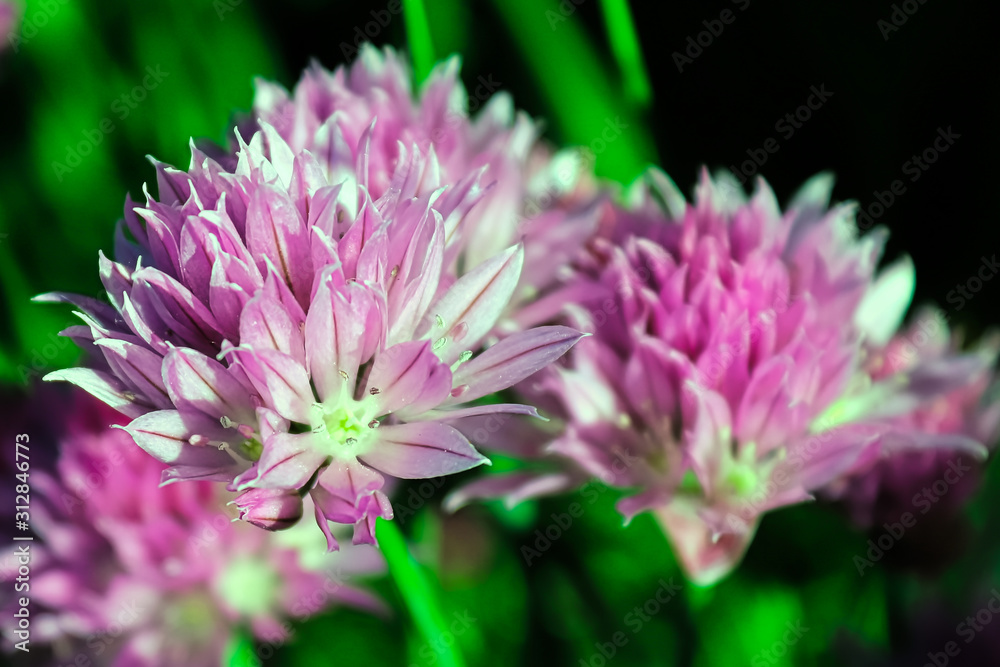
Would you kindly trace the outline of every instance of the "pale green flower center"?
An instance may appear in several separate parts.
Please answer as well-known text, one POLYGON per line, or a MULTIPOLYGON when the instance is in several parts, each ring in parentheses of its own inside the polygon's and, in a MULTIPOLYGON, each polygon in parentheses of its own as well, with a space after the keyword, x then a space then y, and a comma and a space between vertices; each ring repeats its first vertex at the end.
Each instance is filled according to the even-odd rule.
POLYGON ((268 563, 258 558, 248 557, 230 562, 217 582, 218 592, 230 607, 240 614, 249 617, 268 612, 277 598, 280 587, 280 579, 268 563))
POLYGON ((217 606, 205 591, 197 591, 187 594, 183 594, 164 606, 164 626, 168 629, 168 633, 184 637, 186 642, 194 646, 203 646, 208 644, 216 632, 217 620, 217 606))
POLYGON ((343 396, 339 401, 314 405, 314 415, 312 421, 312 432, 321 437, 316 439, 322 443, 320 447, 324 453, 335 458, 354 457, 363 452, 364 446, 373 432, 379 425, 373 400, 363 399, 359 401, 343 396))

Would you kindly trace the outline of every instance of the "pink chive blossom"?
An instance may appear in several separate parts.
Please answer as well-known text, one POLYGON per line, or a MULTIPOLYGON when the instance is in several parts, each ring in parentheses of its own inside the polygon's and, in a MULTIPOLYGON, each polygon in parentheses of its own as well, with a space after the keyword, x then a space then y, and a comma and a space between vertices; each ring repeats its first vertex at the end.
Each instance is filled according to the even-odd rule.
POLYGON ((578 344, 565 361, 518 387, 525 396, 561 421, 563 428, 522 435, 514 455, 536 461, 534 469, 476 481, 447 500, 452 509, 473 498, 504 496, 509 502, 577 487, 593 479, 632 492, 617 505, 626 520, 643 511, 654 511, 690 579, 706 585, 719 580, 740 561, 764 512, 805 500, 844 473, 876 459, 888 439, 902 439, 914 448, 935 446, 893 417, 914 411, 954 385, 953 373, 939 369, 898 376, 883 391, 880 407, 867 392, 854 393, 866 341, 896 331, 913 294, 912 265, 906 257, 874 276, 887 233, 881 227, 859 238, 852 203, 829 207, 832 179, 825 174, 808 181, 784 213, 763 179, 749 200, 731 177, 702 174, 693 203, 687 203, 664 173, 654 171, 629 194, 629 208, 615 207, 602 224, 602 232, 576 264, 577 282, 586 287, 563 319, 594 335, 578 344), (545 462, 561 462, 546 472, 545 462), (863 396, 861 404, 843 399, 863 396))
MULTIPOLYGON (((238 627, 248 627, 256 640, 279 646, 289 638, 290 621, 344 604, 382 613, 383 603, 348 581, 355 575, 375 574, 385 566, 372 547, 354 547, 336 554, 327 554, 318 533, 310 529, 272 534, 235 521, 230 495, 218 484, 199 482, 158 487, 164 465, 137 448, 125 432, 108 427, 122 417, 80 391, 61 403, 48 402, 47 409, 66 422, 55 466, 33 456, 31 522, 36 540, 30 543, 31 655, 48 652, 55 664, 77 664, 80 654, 92 664, 135 667, 218 666, 238 627)), ((16 569, 4 568, 4 592, 12 591, 16 569)), ((8 597, 1 604, 7 610, 18 603, 8 597)), ((4 650, 14 650, 6 635, 4 650)))
POLYGON ((530 190, 520 169, 530 157, 536 131, 524 116, 514 118, 505 98, 490 103, 473 123, 466 118, 455 60, 438 67, 416 101, 410 91, 408 70, 394 53, 366 47, 355 65, 329 73, 313 65, 290 97, 275 85, 259 83, 253 123, 236 129, 234 154, 194 147, 187 172, 156 163, 158 199, 147 192, 144 206, 128 200, 116 236, 116 262, 100 255, 100 273, 111 304, 75 295, 47 294, 39 300, 73 302, 85 323, 63 332, 93 354, 95 367, 56 371, 47 379, 74 382, 132 419, 124 428, 143 449, 168 465, 163 482, 200 479, 227 482, 244 520, 275 530, 296 523, 308 495, 331 550, 337 547, 329 522, 354 525, 354 543, 374 543, 375 519, 394 516, 383 486, 389 478, 428 478, 460 472, 488 461, 452 423, 464 417, 488 414, 537 414, 521 404, 465 405, 521 381, 564 354, 582 335, 563 325, 520 330, 495 342, 504 322, 515 322, 522 275, 543 276, 552 290, 562 288, 550 264, 596 222, 594 206, 578 214, 565 197, 552 200, 552 211, 530 217, 532 243, 550 246, 544 268, 524 268, 539 261, 536 251, 526 251, 513 215, 530 190), (583 231, 563 232, 568 221, 579 221, 583 231))
POLYGON ((951 390, 934 392, 914 408, 886 417, 896 427, 907 432, 907 437, 886 439, 883 446, 883 455, 875 461, 860 462, 822 490, 822 498, 841 502, 856 525, 866 528, 897 520, 902 512, 909 512, 917 516, 943 508, 954 512, 976 488, 982 472, 983 445, 992 450, 1000 433, 1000 403, 997 399, 993 368, 1000 343, 994 334, 986 338, 966 353, 962 353, 959 338, 949 331, 944 315, 932 309, 924 309, 903 329, 884 344, 865 347, 861 374, 870 380, 865 385, 876 387, 900 383, 906 375, 921 374, 928 378, 949 374, 951 390), (914 441, 921 442, 921 447, 912 447, 914 441))

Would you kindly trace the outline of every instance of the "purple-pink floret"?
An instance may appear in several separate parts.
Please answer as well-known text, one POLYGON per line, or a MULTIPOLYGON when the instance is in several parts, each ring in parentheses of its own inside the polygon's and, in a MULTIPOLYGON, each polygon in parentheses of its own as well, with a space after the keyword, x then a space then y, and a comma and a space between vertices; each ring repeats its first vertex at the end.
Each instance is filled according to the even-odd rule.
POLYGON ((329 522, 354 525, 354 543, 373 543, 376 518, 392 519, 393 510, 383 488, 385 477, 428 478, 460 472, 487 462, 453 422, 480 414, 536 414, 521 404, 465 405, 525 379, 566 352, 582 335, 566 326, 524 328, 522 303, 531 293, 523 279, 559 291, 563 279, 552 263, 573 254, 596 223, 596 207, 573 204, 571 188, 545 211, 525 218, 519 212, 533 189, 527 177, 547 171, 538 165, 537 130, 501 96, 471 122, 454 60, 439 66, 415 101, 407 68, 393 52, 364 47, 356 65, 331 72, 311 66, 291 95, 273 84, 259 83, 252 124, 236 130, 235 152, 193 148, 187 172, 156 163, 158 200, 147 192, 144 206, 128 201, 116 236, 115 262, 101 255, 99 271, 111 303, 60 293, 39 298, 76 304, 85 323, 63 332, 94 353, 95 367, 63 370, 48 377, 76 383, 132 419, 125 428, 142 448, 169 465, 163 480, 211 480, 229 483, 244 519, 269 530, 290 527, 303 513, 303 497, 310 496, 330 549, 337 549, 329 522))

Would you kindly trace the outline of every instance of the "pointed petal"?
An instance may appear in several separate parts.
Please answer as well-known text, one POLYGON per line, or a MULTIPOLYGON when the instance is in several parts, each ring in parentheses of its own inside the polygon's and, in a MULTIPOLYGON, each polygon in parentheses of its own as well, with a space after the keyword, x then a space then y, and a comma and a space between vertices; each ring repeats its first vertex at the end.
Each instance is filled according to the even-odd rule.
POLYGON ((222 364, 193 350, 185 348, 177 348, 168 353, 164 360, 162 373, 164 382, 174 404, 182 411, 195 410, 215 419, 226 417, 238 424, 255 424, 256 420, 250 393, 222 364))
POLYGON ((492 328, 509 301, 518 282, 524 257, 523 246, 517 245, 481 264, 454 283, 430 309, 419 330, 421 335, 434 341, 437 354, 447 363, 452 364, 464 350, 473 349, 492 328))
POLYGON ((375 295, 368 287, 352 282, 337 286, 335 274, 329 272, 321 282, 306 319, 305 332, 306 362, 320 398, 325 401, 339 394, 345 386, 354 387, 360 365, 369 359, 381 338, 382 320, 375 295))
POLYGON ((214 420, 193 413, 183 415, 174 409, 147 413, 135 419, 122 429, 128 432, 139 446, 155 458, 166 463, 218 471, 236 468, 236 463, 229 454, 215 446, 189 444, 192 439, 224 443, 229 436, 214 420))
POLYGON ((49 373, 44 377, 44 381, 66 381, 76 385, 126 416, 136 418, 154 409, 153 405, 144 397, 138 397, 119 379, 109 374, 100 371, 84 368, 68 368, 49 373))
POLYGON ((313 270, 309 244, 309 233, 304 221, 293 203, 288 196, 273 186, 265 185, 257 188, 248 207, 246 227, 247 245, 253 256, 261 273, 266 275, 267 269, 264 258, 272 258, 282 280, 291 290, 302 307, 308 305, 313 276, 313 270))
POLYGON ((565 473, 552 473, 521 472, 504 475, 490 475, 470 483, 448 494, 443 503, 444 510, 454 512, 476 500, 502 498, 506 508, 511 509, 526 500, 559 493, 566 491, 572 487, 572 477, 565 473))
POLYGON ((294 434, 286 433, 274 433, 264 444, 263 451, 254 471, 256 475, 251 479, 239 481, 239 489, 251 487, 269 489, 299 489, 306 485, 327 458, 313 442, 313 434, 309 433, 294 434))
POLYGON ((248 302, 240 317, 240 343, 258 349, 275 349, 288 355, 300 364, 305 364, 304 334, 301 328, 281 302, 260 293, 248 302))
POLYGON ((865 336, 868 343, 879 348, 886 345, 899 328, 913 298, 915 287, 915 270, 912 260, 905 256, 882 271, 865 294, 854 315, 854 324, 865 336))
POLYGON ((114 367, 120 369, 129 381, 159 409, 170 409, 174 407, 162 379, 162 371, 163 357, 145 347, 124 341, 104 338, 94 342, 108 358, 109 363, 114 362, 114 367))
POLYGON ((674 548, 675 552, 689 579, 701 587, 716 583, 733 570, 743 557, 756 530, 756 523, 744 532, 736 532, 715 536, 710 528, 698 515, 696 505, 684 500, 676 499, 656 512, 656 516, 674 548))
POLYGON ((571 328, 562 326, 546 326, 511 335, 461 366, 455 374, 454 384, 469 386, 459 397, 462 402, 470 401, 507 388, 529 377, 562 356, 585 335, 571 328))
POLYGON ((460 472, 488 462, 486 458, 477 452, 463 435, 450 426, 441 423, 425 422, 412 424, 384 426, 377 429, 377 439, 369 452, 359 457, 361 461, 377 470, 396 477, 407 479, 427 478, 460 472))
POLYGON ((284 418, 304 424, 310 423, 310 412, 315 401, 308 375, 302 365, 284 353, 272 349, 255 350, 251 348, 235 348, 229 351, 239 363, 254 386, 264 399, 266 404, 284 418))
POLYGON ((449 396, 452 388, 452 376, 450 370, 432 350, 430 342, 425 340, 402 343, 386 349, 376 355, 368 381, 366 393, 375 397, 380 415, 401 411, 403 416, 420 414, 438 406, 449 396))

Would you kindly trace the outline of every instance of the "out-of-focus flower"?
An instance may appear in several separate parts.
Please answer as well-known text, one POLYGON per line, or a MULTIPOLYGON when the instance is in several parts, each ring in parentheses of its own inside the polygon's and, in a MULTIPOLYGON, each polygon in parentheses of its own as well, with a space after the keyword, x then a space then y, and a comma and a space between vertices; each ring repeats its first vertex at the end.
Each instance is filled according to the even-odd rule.
POLYGON ((856 524, 866 527, 898 520, 901 513, 924 514, 934 508, 957 508, 976 487, 981 473, 980 444, 993 448, 1000 430, 1000 403, 995 396, 992 367, 997 358, 998 340, 993 335, 967 354, 961 354, 959 341, 950 333, 943 313, 927 309, 917 315, 907 328, 880 347, 865 346, 859 385, 863 393, 899 382, 906 376, 920 375, 928 380, 946 373, 953 377, 947 382, 955 387, 949 392, 932 392, 910 410, 899 412, 886 418, 906 435, 884 439, 881 458, 852 467, 822 491, 824 498, 841 501, 856 524), (913 441, 921 441, 923 446, 913 447, 913 441))
POLYGON ((560 417, 566 427, 555 436, 522 439, 518 455, 567 461, 553 472, 533 471, 477 481, 448 500, 452 508, 471 498, 504 495, 510 500, 574 487, 595 476, 607 484, 636 491, 618 504, 627 520, 640 511, 653 510, 692 580, 711 584, 731 570, 745 552, 763 512, 812 498, 813 491, 878 456, 887 438, 902 439, 911 447, 933 445, 896 419, 951 389, 970 366, 965 359, 936 372, 899 374, 873 391, 854 391, 862 344, 882 345, 898 327, 913 294, 913 266, 905 258, 873 278, 886 235, 882 228, 858 239, 852 204, 829 207, 832 178, 822 174, 806 184, 784 214, 763 179, 750 200, 727 174, 716 180, 703 173, 693 204, 687 204, 667 176, 655 171, 631 195, 631 206, 610 216, 588 254, 577 262, 581 297, 571 308, 569 319, 593 335, 576 346, 566 363, 521 386, 532 402, 560 417))
POLYGON ((13 3, 7 0, 0 0, 0 51, 4 50, 12 40, 18 17, 18 12, 13 3))
POLYGON ((531 217, 532 234, 509 223, 529 192, 525 167, 536 132, 524 116, 514 120, 506 97, 490 103, 475 124, 467 121, 455 60, 437 68, 416 102, 411 95, 408 70, 392 52, 365 47, 356 65, 329 73, 316 66, 308 71, 292 97, 270 83, 259 86, 249 144, 238 131, 235 155, 214 149, 215 159, 192 145, 192 165, 184 172, 156 163, 159 202, 148 193, 145 207, 127 201, 116 239, 116 263, 101 255, 101 276, 112 304, 63 293, 39 298, 71 302, 83 310, 85 324, 64 332, 95 353, 102 367, 69 369, 48 377, 76 383, 133 419, 126 428, 139 445, 170 466, 163 481, 202 479, 230 482, 243 518, 267 529, 287 528, 302 514, 302 497, 310 495, 330 549, 338 548, 328 522, 354 524, 354 543, 374 543, 375 519, 393 517, 382 477, 421 478, 457 473, 487 461, 451 423, 469 415, 535 412, 525 405, 461 405, 513 385, 560 357, 581 335, 563 325, 518 331, 474 357, 508 321, 517 330, 520 313, 510 307, 523 275, 556 291, 560 282, 551 262, 579 245, 595 221, 593 207, 577 214, 553 199, 551 212, 531 217), (519 239, 526 233, 547 257, 526 253, 519 239), (538 268, 522 272, 529 255, 538 268))
MULTIPOLYGON (((14 546, 30 549, 31 650, 33 655, 47 647, 56 663, 134 666, 218 665, 237 627, 248 626, 257 640, 278 645, 287 639, 290 618, 303 618, 342 603, 382 612, 382 603, 348 581, 352 575, 378 572, 384 567, 377 550, 359 546, 337 554, 326 554, 320 534, 306 528, 312 543, 307 549, 299 530, 274 535, 233 520, 231 495, 216 484, 201 481, 158 488, 163 465, 135 446, 125 432, 108 426, 122 417, 81 392, 69 401, 50 403, 45 408, 68 423, 59 443, 61 451, 57 464, 49 465, 32 455, 30 524, 37 539, 14 546)), ((4 568, 5 591, 12 591, 17 568, 4 568)), ((6 614, 15 603, 7 598, 3 605, 6 614)), ((10 650, 13 637, 4 637, 10 650)))

